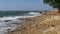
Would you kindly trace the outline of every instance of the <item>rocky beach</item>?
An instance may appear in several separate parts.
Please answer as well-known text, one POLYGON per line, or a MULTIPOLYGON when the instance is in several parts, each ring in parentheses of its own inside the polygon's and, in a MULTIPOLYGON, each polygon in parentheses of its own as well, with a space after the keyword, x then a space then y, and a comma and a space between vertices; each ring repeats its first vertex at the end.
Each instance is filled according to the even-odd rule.
POLYGON ((31 18, 21 18, 23 19, 19 18, 16 20, 26 20, 26 22, 22 24, 19 25, 22 27, 19 27, 12 31, 9 31, 5 34, 60 34, 60 15, 57 13, 53 14, 49 13, 51 14, 39 16, 31 18), (59 15, 56 15, 57 14, 59 15))
POLYGON ((57 13, 54 14, 52 15, 53 14, 49 15, 44 15, 31 18, 26 18, 21 20, 27 20, 27 22, 26 22, 22 24, 21 23, 21 27, 17 28, 16 29, 12 31, 9 31, 5 34, 60 34, 60 15, 56 15, 57 13))
POLYGON ((10 31, 12 31, 16 29, 21 27, 21 25, 27 23, 27 22, 31 22, 34 18, 35 17, 43 15, 38 12, 33 12, 29 11, 31 12, 25 11, 27 12, 23 11, 14 11, 16 12, 12 11, 6 11, 4 12, 0 12, 0 34, 4 34, 10 31), (8 14, 8 15, 7 16, 7 14, 8 14))
POLYGON ((60 34, 60 0, 0 0, 0 34, 60 34))

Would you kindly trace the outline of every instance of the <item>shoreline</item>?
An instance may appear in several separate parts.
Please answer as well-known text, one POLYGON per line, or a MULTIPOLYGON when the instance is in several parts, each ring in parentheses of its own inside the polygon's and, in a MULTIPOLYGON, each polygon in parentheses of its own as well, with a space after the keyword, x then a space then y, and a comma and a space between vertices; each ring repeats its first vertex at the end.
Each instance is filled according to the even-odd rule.
MULTIPOLYGON (((21 20, 26 20, 28 21, 22 24, 21 23, 21 27, 19 27, 12 31, 9 31, 6 33, 10 34, 10 32, 12 32, 21 28, 22 30, 22 27, 26 25, 27 24, 32 24, 30 23, 34 24, 34 22, 41 22, 41 21, 45 20, 45 19, 50 17, 51 16, 44 15, 42 16, 38 16, 30 18, 27 19, 27 18, 21 20)), ((37 24, 39 23, 35 23, 37 24)), ((19 18, 18 17, 18 19, 19 19, 19 18)))
MULTIPOLYGON (((56 18, 56 14, 58 13, 54 14, 51 14, 50 12, 50 14, 39 16, 34 17, 30 18, 25 18, 21 19, 23 18, 18 18, 18 20, 26 20, 28 21, 22 24, 21 23, 21 27, 19 27, 12 31, 7 32, 6 34, 43 34, 44 32, 48 32, 49 30, 49 28, 54 28, 56 24, 54 26, 53 23, 54 23, 53 20, 54 22, 53 17, 55 17, 56 18), (52 21, 51 19, 52 17, 52 21), (48 31, 45 31, 46 30, 48 31)), ((58 17, 57 15, 57 19, 58 20, 59 15, 58 17)), ((57 22, 59 21, 55 21, 57 22)), ((53 33, 55 33, 54 31, 53 33)), ((60 19, 59 18, 59 20, 60 20, 60 19)), ((56 20, 56 19, 55 19, 55 20, 56 20)))
MULTIPOLYGON (((28 21, 28 22, 31 21, 32 17, 35 17, 35 16, 42 15, 38 13, 35 13, 35 12, 30 12, 29 13, 27 12, 27 15, 24 14, 23 15, 21 14, 23 16, 12 16, 13 14, 10 16, 10 15, 8 15, 0 18, 1 24, 0 24, 1 26, 0 27, 2 28, 0 30, 1 30, 0 33, 3 34, 6 33, 7 31, 10 31, 12 29, 12 30, 15 29, 15 27, 18 27, 18 25, 20 25, 22 20, 23 20, 23 22, 22 23, 24 23, 24 20, 26 22, 28 21), (30 14, 30 13, 32 13, 30 14), (17 19, 18 18, 18 19, 17 19), (31 18, 31 19, 30 18, 31 18), (1 24, 2 24, 2 25, 1 24)), ((24 12, 23 12, 24 13, 24 12)))

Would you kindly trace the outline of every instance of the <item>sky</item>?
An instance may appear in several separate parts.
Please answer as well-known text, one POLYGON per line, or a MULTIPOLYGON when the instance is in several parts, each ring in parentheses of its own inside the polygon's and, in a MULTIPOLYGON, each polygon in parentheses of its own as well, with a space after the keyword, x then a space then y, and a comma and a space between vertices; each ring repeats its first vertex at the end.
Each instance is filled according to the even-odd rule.
POLYGON ((0 10, 53 10, 53 8, 47 4, 45 4, 44 5, 43 0, 0 0, 0 10))

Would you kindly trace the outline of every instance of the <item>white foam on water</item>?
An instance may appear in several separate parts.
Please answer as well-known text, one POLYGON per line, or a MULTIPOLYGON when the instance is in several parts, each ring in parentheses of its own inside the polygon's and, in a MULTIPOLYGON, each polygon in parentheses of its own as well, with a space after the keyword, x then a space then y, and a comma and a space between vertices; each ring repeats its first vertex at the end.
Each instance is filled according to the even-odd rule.
POLYGON ((38 12, 29 12, 28 15, 36 16, 40 16, 41 14, 38 12))
POLYGON ((0 18, 0 21, 10 20, 14 20, 18 18, 27 18, 36 17, 34 16, 17 16, 13 17, 6 17, 0 18))
POLYGON ((30 12, 26 15, 22 16, 16 16, 12 17, 12 16, 0 18, 0 21, 10 20, 14 20, 18 18, 29 18, 37 16, 41 16, 41 14, 37 12, 30 12))
POLYGON ((0 34, 3 34, 9 31, 11 31, 17 28, 17 27, 21 27, 18 25, 22 22, 23 22, 25 21, 15 20, 11 20, 13 21, 6 22, 2 21, 4 22, 0 22, 0 34))
POLYGON ((41 14, 33 12, 29 12, 31 13, 28 13, 28 15, 22 16, 17 16, 11 17, 13 16, 7 17, 0 18, 0 34, 3 34, 10 30, 14 30, 15 29, 20 26, 17 24, 19 24, 26 21, 23 20, 22 21, 20 20, 15 20, 18 18, 29 18, 41 15, 41 14), (7 20, 12 20, 8 22, 4 22, 7 20))
POLYGON ((25 21, 21 20, 23 21, 17 20, 14 19, 21 18, 25 18, 25 16, 17 16, 15 17, 6 17, 0 18, 0 34, 3 34, 10 30, 13 30, 17 28, 17 27, 21 27, 17 24, 21 24, 20 23, 25 21), (4 22, 7 20, 12 20, 8 22, 4 22))
POLYGON ((18 18, 24 18, 33 17, 35 16, 17 16, 13 17, 6 17, 0 18, 0 21, 10 20, 14 20, 18 18))

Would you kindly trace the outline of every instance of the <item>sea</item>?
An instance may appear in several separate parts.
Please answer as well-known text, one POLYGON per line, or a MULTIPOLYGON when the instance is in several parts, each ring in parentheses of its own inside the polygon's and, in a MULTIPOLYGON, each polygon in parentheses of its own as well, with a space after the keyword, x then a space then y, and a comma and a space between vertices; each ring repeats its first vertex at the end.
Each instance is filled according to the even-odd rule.
POLYGON ((38 12, 40 11, 0 11, 0 34, 4 34, 8 32, 9 31, 15 30, 17 28, 21 26, 18 24, 21 24, 25 22, 25 20, 17 20, 17 18, 30 18, 38 16, 40 16, 42 15, 38 12))

